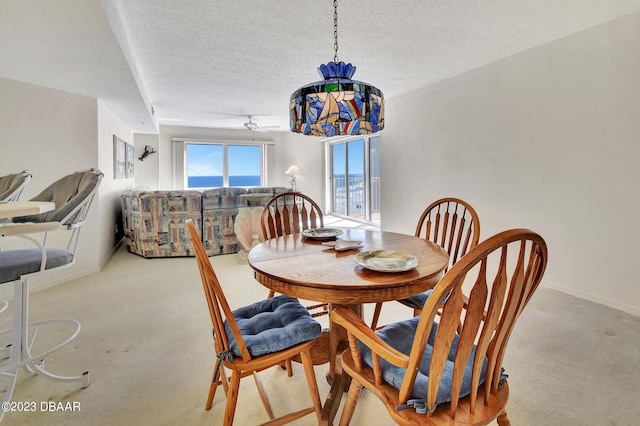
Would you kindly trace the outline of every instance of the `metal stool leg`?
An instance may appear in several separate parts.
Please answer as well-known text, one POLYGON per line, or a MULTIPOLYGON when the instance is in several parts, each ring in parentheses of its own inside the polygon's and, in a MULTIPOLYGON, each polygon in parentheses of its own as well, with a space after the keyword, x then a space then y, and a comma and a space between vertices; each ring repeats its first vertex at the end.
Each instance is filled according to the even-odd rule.
MULTIPOLYGON (((72 341, 78 334, 80 330, 80 324, 77 320, 63 318, 59 319, 45 320, 28 323, 29 284, 27 280, 14 281, 13 325, 11 329, 0 332, 0 335, 11 334, 12 338, 12 343, 3 349, 6 356, 5 364, 0 369, 0 376, 10 380, 5 397, 3 402, 10 402, 16 384, 19 368, 23 367, 28 372, 37 374, 54 381, 70 382, 77 381, 81 383, 81 389, 89 386, 90 382, 88 370, 77 376, 60 376, 47 371, 44 367, 44 361, 46 357, 72 341), (35 355, 30 353, 38 333, 39 328, 43 325, 52 323, 65 323, 73 325, 75 328, 68 337, 57 344, 35 355), (29 329, 33 329, 33 333, 29 336, 29 329)), ((0 423, 4 415, 4 411, 0 410, 0 423)), ((0 306, 0 313, 5 309, 0 306)))

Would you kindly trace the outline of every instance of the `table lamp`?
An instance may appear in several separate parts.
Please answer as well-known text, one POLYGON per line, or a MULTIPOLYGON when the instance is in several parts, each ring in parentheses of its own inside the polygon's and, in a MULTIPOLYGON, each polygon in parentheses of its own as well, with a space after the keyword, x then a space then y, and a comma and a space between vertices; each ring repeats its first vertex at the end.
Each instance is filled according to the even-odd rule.
POLYGON ((296 182, 296 175, 300 175, 300 171, 299 169, 296 165, 292 165, 286 170, 285 174, 291 177, 290 182, 292 191, 295 192, 297 191, 296 182))

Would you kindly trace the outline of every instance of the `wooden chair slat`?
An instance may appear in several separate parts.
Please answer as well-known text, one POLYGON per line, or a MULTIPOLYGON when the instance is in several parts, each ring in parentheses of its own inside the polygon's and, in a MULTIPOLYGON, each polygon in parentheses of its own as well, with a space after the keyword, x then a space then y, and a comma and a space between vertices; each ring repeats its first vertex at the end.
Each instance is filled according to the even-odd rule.
POLYGON ((347 424, 357 405, 357 399, 363 385, 384 403, 391 418, 399 424, 425 424, 434 425, 467 424, 486 424, 495 419, 502 425, 510 424, 505 410, 510 388, 502 374, 502 364, 509 337, 518 318, 540 283, 547 263, 547 248, 543 238, 530 230, 515 229, 499 233, 470 249, 442 278, 426 301, 416 327, 409 355, 394 356, 394 348, 381 339, 352 312, 345 308, 338 308, 331 312, 331 319, 346 329, 350 343, 358 340, 371 349, 374 362, 372 369, 360 359, 359 346, 353 343, 341 356, 342 368, 352 379, 340 424, 347 424), (431 357, 428 367, 428 385, 424 399, 428 408, 435 409, 431 415, 419 415, 409 409, 398 411, 397 407, 416 397, 412 392, 431 330, 437 321, 438 327, 431 349, 431 357), (435 406, 448 360, 453 340, 458 339, 453 365, 450 402, 435 406), (398 389, 381 380, 382 369, 379 358, 405 369, 398 389), (460 397, 467 362, 471 362, 471 387, 467 396, 460 397), (463 294, 463 284, 471 286, 468 297, 463 294), (486 364, 484 384, 480 382, 484 364, 486 364), (475 344, 475 356, 470 358, 475 344))
MULTIPOLYGON (((309 197, 299 192, 288 192, 277 194, 266 203, 263 209, 260 220, 263 241, 290 234, 297 233, 310 228, 320 228, 324 226, 322 211, 316 202, 309 197), (269 225, 273 220, 276 224, 275 229, 269 225)), ((318 303, 307 307, 314 317, 320 316, 328 314, 328 304, 324 303, 318 303)), ((270 291, 268 297, 273 297, 276 292, 270 291)))
POLYGON ((437 396, 444 370, 458 326, 463 306, 462 293, 460 287, 454 287, 450 293, 441 311, 440 319, 434 343, 429 371, 429 378, 427 398, 426 398, 428 410, 433 410, 435 406, 437 396))
MULTIPOLYGON (((418 221, 415 232, 415 236, 422 237, 439 245, 445 249, 450 257, 445 273, 470 250, 478 244, 480 236, 480 225, 477 213, 468 203, 460 199, 448 197, 437 200, 430 204, 422 213, 418 221)), ((370 328, 377 329, 382 303, 376 303, 370 328)), ((414 316, 420 315, 420 306, 410 300, 397 300, 414 310, 414 316)))
POLYGON ((233 425, 241 379, 253 375, 262 404, 273 424, 285 424, 303 416, 315 412, 317 419, 320 419, 322 407, 312 362, 310 356, 310 349, 316 340, 307 341, 280 351, 256 357, 251 356, 210 261, 209 260, 199 235, 191 219, 186 224, 193 246, 213 327, 215 356, 220 365, 213 373, 205 409, 211 409, 217 388, 221 383, 227 399, 222 423, 226 426, 233 425), (256 373, 268 368, 280 365, 295 356, 301 357, 312 402, 312 406, 275 418, 273 411, 264 387, 256 373), (224 324, 228 325, 241 353, 239 357, 233 354, 224 324), (225 369, 231 370, 231 377, 227 378, 225 369))

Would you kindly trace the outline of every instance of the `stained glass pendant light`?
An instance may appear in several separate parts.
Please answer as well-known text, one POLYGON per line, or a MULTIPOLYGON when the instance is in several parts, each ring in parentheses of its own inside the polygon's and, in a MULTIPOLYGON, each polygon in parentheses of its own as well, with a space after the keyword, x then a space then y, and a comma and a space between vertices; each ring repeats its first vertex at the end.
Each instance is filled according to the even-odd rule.
POLYGON ((383 93, 375 87, 366 83, 351 79, 357 68, 350 63, 346 64, 338 59, 338 47, 337 0, 334 0, 334 61, 319 66, 318 71, 324 80, 308 84, 293 92, 290 102, 290 127, 292 132, 324 137, 329 136, 366 134, 378 132, 384 128, 384 102, 383 93))

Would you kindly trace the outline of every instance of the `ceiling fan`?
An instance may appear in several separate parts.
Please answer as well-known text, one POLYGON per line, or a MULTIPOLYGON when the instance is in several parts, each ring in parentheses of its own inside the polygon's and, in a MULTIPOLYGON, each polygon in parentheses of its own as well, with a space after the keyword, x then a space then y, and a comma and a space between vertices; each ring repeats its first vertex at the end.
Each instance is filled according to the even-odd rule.
POLYGON ((276 129, 280 127, 281 126, 274 125, 264 126, 260 125, 252 120, 252 115, 247 115, 248 121, 243 124, 246 129, 253 132, 253 131, 262 132, 267 132, 269 128, 270 129, 276 129))

